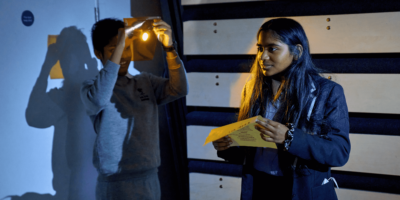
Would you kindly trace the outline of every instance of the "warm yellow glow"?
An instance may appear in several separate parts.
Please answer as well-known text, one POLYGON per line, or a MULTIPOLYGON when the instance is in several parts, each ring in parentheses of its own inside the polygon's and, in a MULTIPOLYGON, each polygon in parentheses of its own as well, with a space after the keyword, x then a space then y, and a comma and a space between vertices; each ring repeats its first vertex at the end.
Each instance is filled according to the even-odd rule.
POLYGON ((147 40, 149 36, 148 37, 148 33, 144 32, 146 33, 143 33, 142 38, 143 41, 146 41, 147 40))

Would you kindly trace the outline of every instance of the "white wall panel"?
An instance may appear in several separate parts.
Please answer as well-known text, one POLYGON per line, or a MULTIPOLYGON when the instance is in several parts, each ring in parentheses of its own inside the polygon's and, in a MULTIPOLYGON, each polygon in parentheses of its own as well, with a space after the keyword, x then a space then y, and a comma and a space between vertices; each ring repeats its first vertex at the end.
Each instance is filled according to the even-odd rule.
MULTIPOLYGON (((400 114, 400 105, 397 100, 400 99, 400 91, 392 88, 400 83, 400 75, 396 74, 324 74, 325 77, 331 77, 333 81, 339 83, 344 89, 349 112, 379 113, 400 114)), ((225 107, 239 107, 242 89, 249 77, 249 73, 194 73, 188 73, 188 78, 191 90, 187 98, 187 105, 192 106, 225 107)))
MULTIPOLYGON (((349 53, 378 53, 399 52, 400 48, 400 20, 400 12, 387 12, 383 13, 353 14, 297 17, 289 17, 299 22, 303 27, 309 40, 311 48, 311 53, 316 54, 349 53), (326 29, 329 25, 330 29, 326 29)), ((184 22, 184 54, 189 55, 227 55, 256 54, 256 33, 262 24, 272 18, 255 18, 253 19, 213 20, 189 21, 184 22)))
MULTIPOLYGON (((378 200, 376 199, 385 200, 398 200, 400 199, 400 195, 394 194, 384 193, 378 192, 364 191, 360 190, 342 189, 335 189, 336 193, 339 200, 378 200)), ((340 188, 340 184, 339 182, 339 186, 340 188)))
POLYGON ((331 77, 333 81, 339 83, 344 89, 347 105, 350 112, 380 113, 396 114, 400 114, 400 106, 399 102, 400 96, 400 90, 394 88, 400 83, 400 74, 324 74, 325 77, 331 77))
POLYGON ((207 145, 203 146, 204 143, 212 128, 213 129, 217 127, 209 126, 187 126, 187 154, 188 158, 206 159, 209 160, 218 160, 223 161, 224 159, 218 157, 215 148, 214 148, 212 143, 208 143, 207 145))
POLYGON ((190 87, 190 92, 187 97, 187 105, 203 106, 218 107, 240 107, 240 100, 242 89, 249 77, 249 73, 188 73, 187 75, 190 87))
MULTIPOLYGON (((367 134, 350 134, 351 148, 350 157, 345 166, 332 168, 334 170, 358 172, 378 174, 393 175, 400 176, 400 159, 397 158, 400 151, 400 136, 369 135, 367 134)), ((224 160, 216 156, 218 155, 211 142, 204 146, 202 146, 211 129, 218 128, 213 126, 187 126, 187 138, 188 158, 212 160, 224 160)))
POLYGON ((211 200, 215 199, 222 200, 231 200, 240 199, 241 185, 241 178, 225 176, 204 174, 196 173, 189 173, 190 191, 190 200, 211 200))
POLYGON ((399 157, 400 147, 400 136, 369 135, 367 134, 350 134, 351 148, 350 157, 348 162, 345 166, 341 167, 333 168, 335 170, 345 171, 360 172, 378 174, 382 174, 400 176, 400 161, 399 157))

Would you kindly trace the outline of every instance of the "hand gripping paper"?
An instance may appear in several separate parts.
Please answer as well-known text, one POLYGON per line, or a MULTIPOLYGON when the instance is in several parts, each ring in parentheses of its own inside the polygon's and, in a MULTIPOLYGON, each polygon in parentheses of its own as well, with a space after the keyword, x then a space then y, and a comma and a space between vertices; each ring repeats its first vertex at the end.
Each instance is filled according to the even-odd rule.
POLYGON ((260 147, 277 148, 275 143, 271 142, 267 142, 262 139, 259 131, 255 129, 256 119, 262 120, 262 116, 257 116, 251 118, 234 123, 224 126, 218 128, 212 129, 203 146, 210 142, 212 142, 221 138, 228 135, 232 140, 233 144, 229 146, 241 146, 260 147))

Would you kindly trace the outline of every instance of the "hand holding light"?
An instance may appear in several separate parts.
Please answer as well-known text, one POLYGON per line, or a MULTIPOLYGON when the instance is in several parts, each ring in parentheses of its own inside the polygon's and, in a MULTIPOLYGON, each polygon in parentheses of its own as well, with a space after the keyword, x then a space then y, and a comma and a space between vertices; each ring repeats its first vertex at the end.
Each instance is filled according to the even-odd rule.
POLYGON ((130 22, 128 21, 133 19, 135 18, 126 18, 127 21, 125 21, 126 25, 126 27, 125 29, 129 39, 132 39, 138 32, 141 36, 140 38, 144 41, 146 41, 149 37, 149 33, 147 32, 153 29, 153 22, 161 19, 157 16, 155 17, 149 17, 141 18, 137 18, 138 20, 129 25, 130 22))
POLYGON ((160 19, 158 20, 154 20, 153 27, 154 27, 153 29, 156 35, 157 35, 157 39, 162 43, 164 47, 169 47, 173 45, 172 36, 172 30, 170 26, 164 21, 160 19))
MULTIPOLYGON (((155 51, 157 44, 157 40, 161 42, 163 45, 168 45, 168 36, 165 32, 169 33, 169 38, 171 38, 171 30, 169 26, 158 17, 150 17, 128 18, 124 18, 125 28, 128 36, 126 40, 126 46, 130 46, 132 54, 132 60, 135 61, 145 60, 149 60, 153 59, 155 51), (167 42, 165 44, 161 41, 167 42)), ((176 57, 176 54, 169 56, 176 57)), ((167 57, 169 55, 167 51, 167 57)), ((172 44, 172 40, 170 43, 172 44)))

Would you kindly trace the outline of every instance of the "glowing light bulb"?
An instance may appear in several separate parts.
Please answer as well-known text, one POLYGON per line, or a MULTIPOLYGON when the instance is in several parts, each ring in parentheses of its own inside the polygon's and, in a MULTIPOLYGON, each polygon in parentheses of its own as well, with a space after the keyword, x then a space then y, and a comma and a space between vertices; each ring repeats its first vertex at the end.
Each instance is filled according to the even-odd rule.
POLYGON ((146 33, 143 33, 142 38, 143 41, 146 41, 147 40, 149 36, 148 33, 144 32, 146 33))

